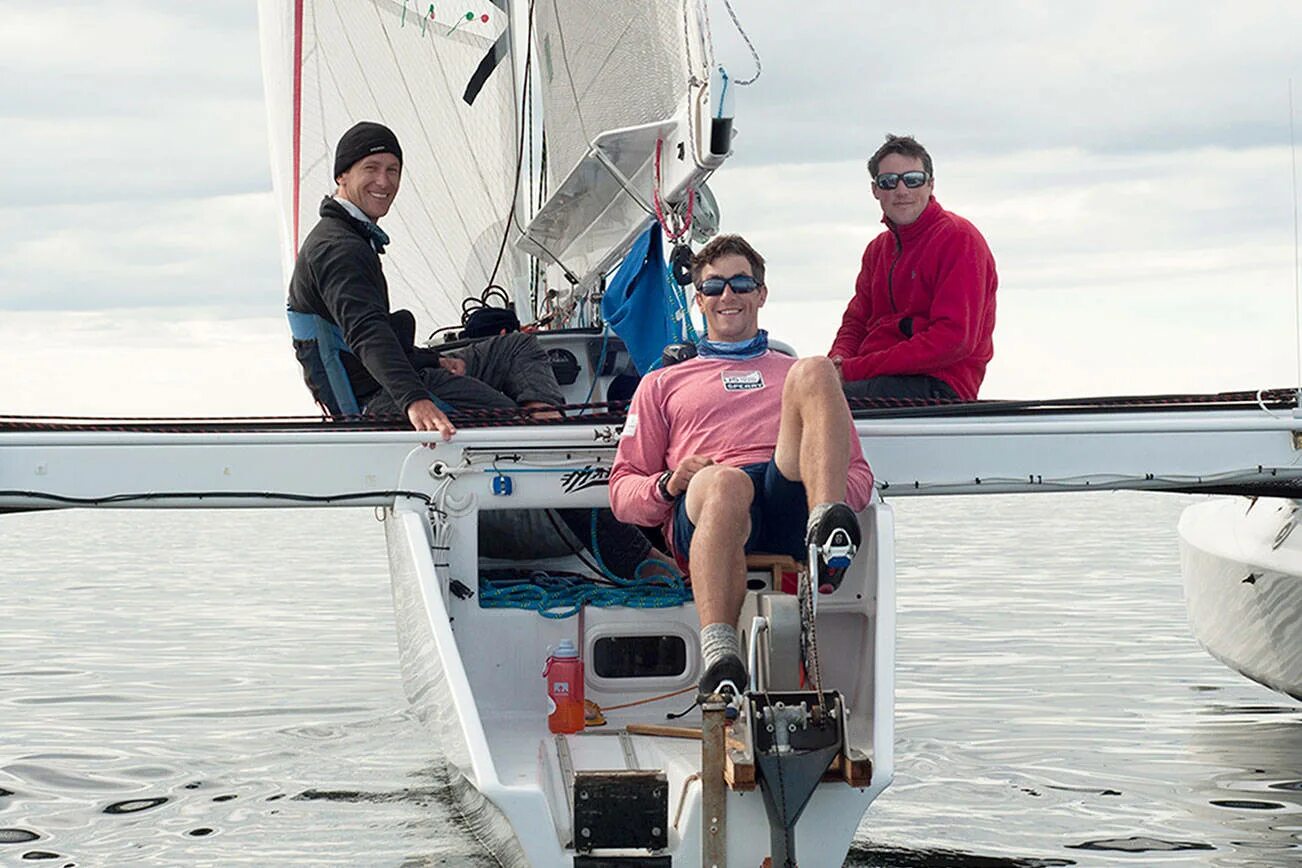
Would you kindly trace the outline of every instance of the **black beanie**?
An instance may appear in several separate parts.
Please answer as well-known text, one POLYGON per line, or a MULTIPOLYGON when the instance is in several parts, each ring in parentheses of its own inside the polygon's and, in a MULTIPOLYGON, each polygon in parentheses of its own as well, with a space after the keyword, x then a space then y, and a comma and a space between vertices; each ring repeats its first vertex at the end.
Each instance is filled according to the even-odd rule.
POLYGON ((337 179, 356 163, 369 155, 379 153, 390 153, 397 157, 400 165, 402 161, 402 151, 397 139, 393 132, 385 126, 374 122, 364 121, 356 124, 341 136, 336 149, 333 177, 337 179))

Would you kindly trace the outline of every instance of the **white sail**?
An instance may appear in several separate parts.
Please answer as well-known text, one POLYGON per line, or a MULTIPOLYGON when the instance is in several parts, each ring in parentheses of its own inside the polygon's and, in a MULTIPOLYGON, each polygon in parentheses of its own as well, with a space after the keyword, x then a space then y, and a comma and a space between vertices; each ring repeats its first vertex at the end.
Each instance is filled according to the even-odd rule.
POLYGON ((321 199, 334 192, 333 155, 338 137, 358 120, 380 121, 393 129, 404 149, 402 188, 382 225, 393 241, 383 257, 393 308, 411 308, 418 320, 418 337, 460 320, 462 299, 480 294, 491 281, 516 293, 526 278, 524 258, 510 242, 501 250, 515 191, 518 146, 515 71, 509 52, 511 23, 506 0, 466 0, 454 7, 403 0, 260 0, 260 25, 275 195, 280 206, 282 247, 287 277, 300 242, 316 223, 321 199))
POLYGON ((637 2, 630 0, 538 0, 534 8, 534 49, 542 103, 552 195, 528 227, 520 246, 549 265, 560 265, 580 293, 594 289, 653 218, 657 193, 666 201, 680 201, 721 164, 728 151, 711 153, 709 113, 711 56, 707 17, 700 0, 637 2), (656 149, 661 150, 660 180, 656 179, 656 149))
POLYGON ((541 0, 535 5, 536 48, 553 189, 574 168, 597 136, 606 131, 674 118, 688 91, 689 72, 683 2, 612 2, 608 0, 541 0))

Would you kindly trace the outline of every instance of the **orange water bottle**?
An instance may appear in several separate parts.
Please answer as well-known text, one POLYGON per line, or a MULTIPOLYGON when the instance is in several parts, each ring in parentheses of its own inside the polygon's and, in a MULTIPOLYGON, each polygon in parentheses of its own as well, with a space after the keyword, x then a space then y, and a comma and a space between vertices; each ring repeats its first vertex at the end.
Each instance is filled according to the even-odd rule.
POLYGON ((543 673, 547 683, 548 709, 548 728, 553 733, 575 733, 583 731, 585 724, 583 666, 577 649, 569 639, 561 641, 548 658, 543 673))

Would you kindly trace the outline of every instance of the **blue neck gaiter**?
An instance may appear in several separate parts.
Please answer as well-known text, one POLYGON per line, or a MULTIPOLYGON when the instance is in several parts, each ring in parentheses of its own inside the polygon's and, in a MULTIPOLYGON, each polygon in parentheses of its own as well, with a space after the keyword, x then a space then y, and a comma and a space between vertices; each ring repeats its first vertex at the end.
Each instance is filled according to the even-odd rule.
POLYGON ((754 337, 746 341, 735 342, 715 341, 705 338, 697 344, 698 356, 741 360, 755 358, 768 351, 768 334, 766 330, 760 329, 754 337))

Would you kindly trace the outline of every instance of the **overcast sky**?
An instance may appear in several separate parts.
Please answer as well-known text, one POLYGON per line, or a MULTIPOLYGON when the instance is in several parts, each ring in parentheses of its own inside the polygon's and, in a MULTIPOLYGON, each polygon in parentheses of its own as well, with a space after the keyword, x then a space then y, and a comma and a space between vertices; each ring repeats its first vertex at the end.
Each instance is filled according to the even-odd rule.
MULTIPOLYGON (((763 75, 738 95, 736 157, 710 182, 721 202, 725 229, 748 235, 769 259, 769 329, 807 353, 825 352, 851 290, 863 246, 881 227, 863 163, 887 131, 916 134, 936 159, 938 200, 977 223, 994 249, 1000 275, 996 348, 982 397, 1021 397, 1294 386, 1298 373, 1288 84, 1302 92, 1302 2, 910 3, 733 1, 762 59, 763 75)), ((1 162, 5 167, 0 219, 0 412, 85 414, 303 413, 312 409, 288 345, 268 162, 255 3, 89 2, 0 2, 1 162)), ((719 0, 712 0, 716 52, 735 77, 750 75, 752 64, 719 0)))

